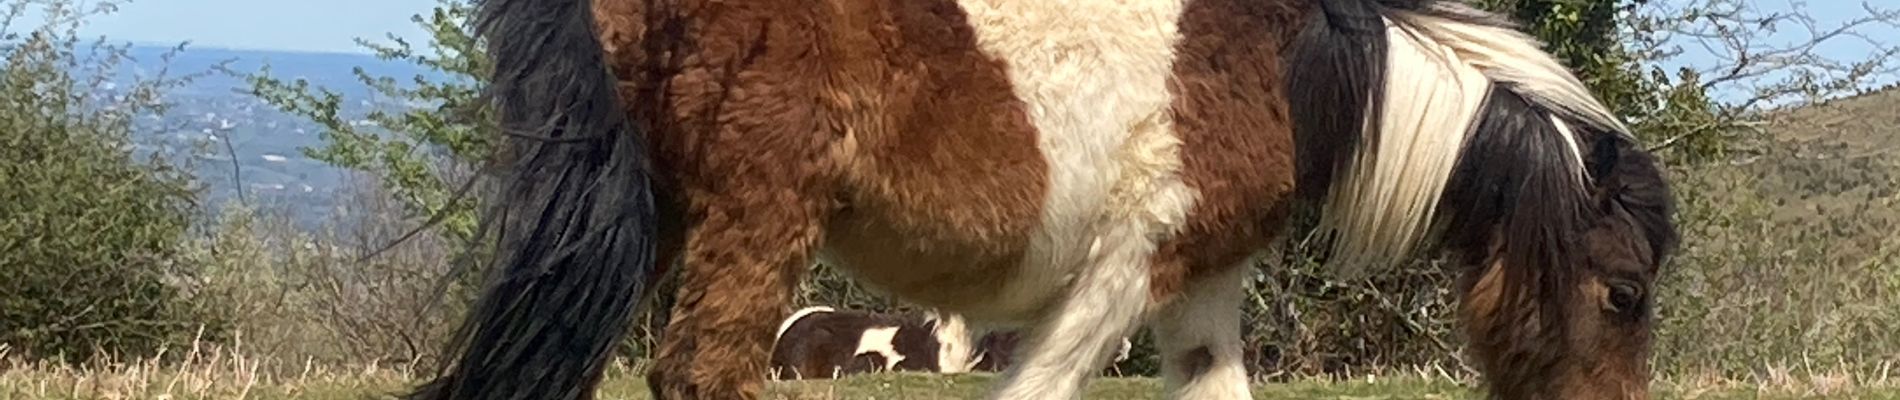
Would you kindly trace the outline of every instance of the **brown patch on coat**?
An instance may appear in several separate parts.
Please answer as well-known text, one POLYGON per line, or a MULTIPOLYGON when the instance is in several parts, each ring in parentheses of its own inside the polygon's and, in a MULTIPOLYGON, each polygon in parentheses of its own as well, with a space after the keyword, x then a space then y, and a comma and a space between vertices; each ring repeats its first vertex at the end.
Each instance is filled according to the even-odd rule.
POLYGON ((859 278, 913 294, 921 303, 976 297, 971 290, 988 289, 1017 265, 1040 214, 1047 172, 1022 103, 1015 100, 1001 62, 982 56, 960 10, 953 1, 726 2, 699 0, 596 0, 596 25, 630 114, 646 126, 658 193, 669 193, 685 240, 678 252, 686 265, 657 363, 649 378, 656 398, 756 398, 760 391, 775 327, 803 270, 826 239, 844 262, 866 266, 859 278))
POLYGON ((845 208, 831 221, 827 257, 846 266, 860 281, 906 295, 907 300, 930 307, 962 309, 965 301, 984 299, 1020 266, 1032 234, 1040 223, 1049 172, 1024 104, 1015 97, 1003 63, 981 52, 964 13, 953 0, 885 1, 839 1, 832 2, 837 24, 828 24, 835 46, 829 50, 844 60, 830 73, 839 85, 827 95, 850 134, 838 148, 845 187, 842 195, 845 208))
POLYGON ((843 135, 819 100, 827 85, 827 61, 820 58, 816 9, 808 6, 779 2, 749 3, 680 1, 663 8, 621 0, 595 3, 605 13, 597 22, 615 70, 623 78, 622 93, 636 119, 651 128, 648 137, 662 191, 676 194, 685 226, 682 279, 657 362, 649 377, 655 398, 758 398, 774 332, 797 281, 822 239, 822 223, 828 218, 836 181, 829 148, 843 135))
POLYGON ((635 74, 646 58, 646 53, 640 50, 647 32, 647 0, 593 0, 592 5, 595 25, 606 60, 611 70, 626 83, 634 83, 625 80, 635 74))
POLYGON ((1183 180, 1199 194, 1182 233, 1160 245, 1151 274, 1151 296, 1157 303, 1171 299, 1193 280, 1238 265, 1265 244, 1285 221, 1293 185, 1292 132, 1281 81, 1280 52, 1290 35, 1297 11, 1277 2, 1234 0, 1193 0, 1188 3, 1179 24, 1182 37, 1178 45, 1171 86, 1174 93, 1174 129, 1182 140, 1183 180))
POLYGON ((1494 262, 1488 265, 1467 272, 1461 277, 1460 284, 1464 293, 1460 306, 1460 311, 1467 321, 1488 321, 1496 319, 1494 315, 1505 305, 1500 303, 1503 299, 1503 267, 1494 262))

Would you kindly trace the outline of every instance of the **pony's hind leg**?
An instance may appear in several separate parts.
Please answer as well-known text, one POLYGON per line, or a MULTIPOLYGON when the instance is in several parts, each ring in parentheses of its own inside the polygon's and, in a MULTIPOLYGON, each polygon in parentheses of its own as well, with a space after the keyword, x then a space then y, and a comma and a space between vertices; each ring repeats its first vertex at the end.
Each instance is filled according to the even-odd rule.
POLYGON ((1068 289, 1068 293, 1028 331, 1017 352, 1017 363, 1009 367, 1001 384, 992 399, 1078 399, 1086 381, 1100 372, 1119 349, 1120 341, 1139 327, 1149 303, 1149 259, 1154 247, 1144 236, 1127 232, 1117 232, 1101 236, 1093 247, 1099 251, 1078 273, 1068 289))
POLYGON ((824 112, 829 63, 815 42, 821 37, 814 25, 822 8, 801 2, 686 2, 671 5, 666 12, 682 14, 679 28, 694 32, 683 40, 667 39, 661 43, 671 63, 658 71, 663 82, 650 82, 652 98, 655 122, 654 147, 681 201, 686 228, 679 287, 648 383, 655 399, 757 399, 763 389, 776 328, 788 314, 793 292, 823 239, 823 226, 835 204, 833 147, 842 132, 824 112))
POLYGON ((778 325, 790 314, 789 305, 800 278, 807 271, 823 238, 823 223, 833 208, 826 176, 824 130, 805 108, 784 106, 797 103, 755 97, 736 100, 725 109, 732 115, 699 145, 711 150, 696 155, 702 174, 685 174, 680 180, 686 229, 673 312, 661 339, 656 363, 647 380, 655 399, 756 399, 763 386, 778 325), (777 108, 758 106, 753 101, 779 103, 777 108))
POLYGON ((707 204, 702 219, 688 231, 681 280, 672 316, 662 338, 657 362, 649 374, 649 383, 656 399, 757 399, 765 377, 776 327, 784 318, 799 278, 808 266, 821 235, 819 209, 816 202, 787 201, 766 197, 754 201, 726 196, 696 199, 707 204))
POLYGON ((1252 270, 1244 265, 1236 265, 1188 283, 1180 295, 1158 312, 1153 327, 1161 359, 1166 399, 1245 399, 1250 397, 1242 356, 1243 351, 1240 325, 1246 273, 1252 270))

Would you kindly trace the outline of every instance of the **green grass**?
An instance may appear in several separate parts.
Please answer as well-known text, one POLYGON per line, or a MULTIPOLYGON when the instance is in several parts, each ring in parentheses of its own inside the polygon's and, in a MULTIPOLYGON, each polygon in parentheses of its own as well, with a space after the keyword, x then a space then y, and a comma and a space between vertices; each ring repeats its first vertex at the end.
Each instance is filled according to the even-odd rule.
MULTIPOLYGON (((413 382, 411 376, 393 369, 372 367, 345 370, 314 367, 262 373, 259 362, 241 357, 228 357, 214 351, 192 363, 162 367, 152 362, 113 364, 103 368, 83 369, 49 364, 0 363, 0 400, 27 399, 152 399, 175 400, 260 399, 332 400, 387 399, 413 382)), ((890 399, 981 399, 996 379, 992 374, 935 375, 919 374, 880 374, 856 376, 838 380, 786 381, 769 383, 765 398, 795 400, 890 399)), ((1476 399, 1477 392, 1450 380, 1408 377, 1339 381, 1310 380, 1256 385, 1254 399, 1476 399)), ((1854 380, 1815 379, 1806 383, 1757 386, 1726 384, 1685 385, 1658 383, 1658 399, 1794 399, 1817 398, 1900 399, 1900 386, 1882 383, 1840 383, 1854 380)), ((1085 399, 1159 399, 1160 383, 1153 378, 1102 378, 1090 383, 1085 399)), ((628 400, 649 399, 643 382, 623 368, 616 368, 601 389, 599 400, 628 400)))

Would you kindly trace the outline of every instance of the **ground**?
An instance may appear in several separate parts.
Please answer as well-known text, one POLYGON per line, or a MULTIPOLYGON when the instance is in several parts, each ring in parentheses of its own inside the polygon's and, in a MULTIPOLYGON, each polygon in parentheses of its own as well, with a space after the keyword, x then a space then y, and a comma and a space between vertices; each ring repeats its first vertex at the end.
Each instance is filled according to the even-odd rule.
MULTIPOLYGON (((857 377, 838 382, 783 383, 773 386, 774 398, 807 400, 836 399, 981 399, 993 376, 987 375, 971 375, 945 377, 923 375, 879 375, 857 377)), ((1451 381, 1414 378, 1399 378, 1327 382, 1316 381, 1260 384, 1255 387, 1253 399, 1476 399, 1478 393, 1451 381)), ((1661 399, 1791 399, 1816 398, 1900 399, 1900 387, 1888 390, 1869 389, 1804 396, 1798 393, 1766 393, 1747 389, 1696 390, 1688 396, 1672 391, 1662 393, 1661 399)), ((1115 378, 1095 381, 1090 387, 1085 399, 1159 399, 1159 380, 1140 378, 1115 378)), ((637 382, 623 382, 629 392, 613 392, 614 399, 645 399, 638 392, 637 382)))
MULTIPOLYGON (((0 399, 147 399, 170 400, 253 399, 336 400, 393 399, 389 394, 406 387, 406 380, 385 370, 324 371, 277 375, 243 371, 242 362, 221 362, 219 367, 189 369, 182 372, 170 369, 149 369, 134 365, 110 371, 82 371, 70 369, 0 364, 0 399)), ((881 399, 931 400, 948 399, 981 399, 995 377, 987 373, 949 376, 916 374, 882 374, 851 377, 847 379, 775 383, 769 386, 767 399, 806 400, 881 399)), ((1477 399, 1476 392, 1446 379, 1405 378, 1269 383, 1256 386, 1254 399, 1477 399)), ((1684 389, 1685 385, 1658 383, 1658 399, 1796 399, 1819 398, 1900 399, 1900 386, 1887 384, 1845 385, 1808 384, 1774 388, 1710 385, 1684 389)), ((1113 378, 1093 381, 1085 399, 1159 399, 1159 381, 1143 378, 1113 378)), ((608 380, 601 393, 601 400, 636 400, 648 398, 642 382, 623 372, 608 380)))

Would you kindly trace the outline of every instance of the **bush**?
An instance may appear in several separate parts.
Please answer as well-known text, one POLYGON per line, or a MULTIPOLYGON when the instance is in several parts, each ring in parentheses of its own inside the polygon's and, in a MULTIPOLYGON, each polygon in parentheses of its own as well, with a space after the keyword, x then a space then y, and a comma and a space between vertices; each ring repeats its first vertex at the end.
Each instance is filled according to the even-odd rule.
MULTIPOLYGON (((456 315, 480 286, 479 256, 487 249, 478 236, 479 171, 491 153, 491 141, 500 137, 488 106, 477 97, 489 66, 480 46, 465 25, 474 8, 465 0, 440 0, 430 14, 412 16, 411 21, 431 33, 424 48, 394 37, 382 44, 360 39, 356 42, 383 60, 398 60, 426 68, 437 76, 377 77, 358 67, 354 73, 377 97, 401 102, 398 107, 357 110, 348 106, 358 99, 346 99, 329 88, 313 87, 307 80, 274 78, 267 69, 246 75, 251 95, 278 110, 316 123, 325 142, 321 147, 301 149, 307 157, 349 170, 363 180, 346 202, 350 226, 332 225, 307 240, 338 247, 337 251, 305 252, 292 248, 283 251, 309 255, 282 273, 284 279, 330 286, 314 293, 300 287, 292 292, 320 308, 314 327, 330 332, 322 342, 341 346, 350 361, 389 359, 422 362, 430 360, 440 341, 435 337, 454 327, 446 318, 456 315), (368 261, 353 260, 388 246, 396 246, 368 261), (375 122, 366 126, 351 123, 359 118, 375 122)), ((295 315, 311 314, 309 310, 285 310, 295 315)))
POLYGON ((70 2, 7 1, 14 22, 28 5, 45 3, 46 24, 27 32, 0 31, 0 56, 6 60, 0 75, 0 271, 7 278, 0 288, 0 341, 33 357, 84 360, 103 353, 135 355, 151 353, 168 344, 186 341, 204 324, 215 334, 218 322, 192 302, 173 283, 191 272, 179 262, 179 245, 187 233, 195 195, 189 176, 155 159, 141 160, 133 154, 129 136, 136 118, 162 109, 162 90, 189 80, 158 77, 116 90, 106 83, 125 54, 125 48, 94 44, 82 55, 76 31, 84 17, 112 10, 113 4, 105 2, 90 10, 75 10, 70 2))
POLYGON ((431 33, 427 51, 420 51, 406 41, 394 38, 390 44, 378 44, 359 39, 357 43, 385 60, 399 60, 421 66, 443 76, 442 80, 423 76, 403 77, 373 76, 358 67, 353 73, 379 96, 425 107, 365 110, 362 118, 376 123, 367 127, 356 125, 347 101, 329 88, 313 88, 306 79, 286 80, 271 76, 268 69, 248 75, 251 95, 286 113, 307 119, 320 127, 325 147, 301 149, 310 158, 375 177, 404 208, 421 220, 440 221, 430 232, 464 243, 476 236, 478 196, 459 196, 472 171, 491 155, 491 142, 499 136, 486 103, 477 99, 482 79, 486 77, 487 60, 465 26, 473 7, 461 0, 442 0, 431 14, 413 16, 412 21, 431 33))
POLYGON ((403 205, 377 181, 360 175, 340 190, 336 218, 313 231, 298 231, 291 222, 291 208, 268 204, 255 209, 228 207, 218 219, 214 235, 194 241, 190 248, 203 265, 203 279, 193 285, 208 300, 233 319, 230 329, 248 354, 268 356, 273 368, 303 368, 302 361, 326 365, 398 365, 407 367, 430 362, 465 304, 436 295, 447 289, 451 299, 467 295, 443 280, 456 256, 449 241, 433 235, 422 235, 385 250, 384 246, 413 229, 417 222, 407 221, 403 205), (378 257, 364 257, 380 249, 378 257))

